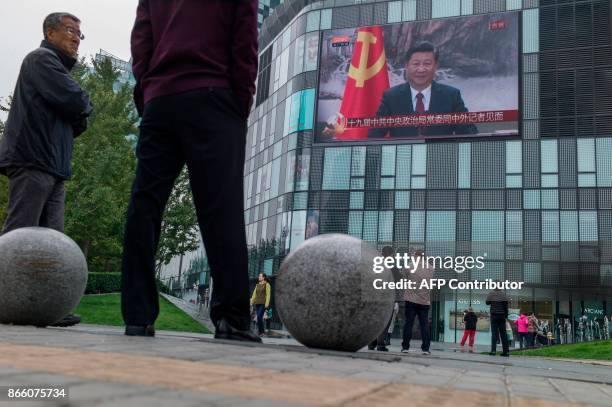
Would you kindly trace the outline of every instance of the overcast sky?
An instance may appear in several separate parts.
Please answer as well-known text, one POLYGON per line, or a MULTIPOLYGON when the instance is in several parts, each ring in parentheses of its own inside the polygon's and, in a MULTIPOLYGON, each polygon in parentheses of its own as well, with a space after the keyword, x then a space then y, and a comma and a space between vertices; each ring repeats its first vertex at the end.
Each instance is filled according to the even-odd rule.
POLYGON ((3 1, 2 10, 3 17, 0 26, 0 97, 4 98, 13 93, 20 66, 23 59, 29 52, 38 47, 42 38, 42 23, 46 15, 57 11, 69 12, 77 16, 81 21, 81 29, 86 38, 80 44, 79 55, 89 57, 98 52, 101 48, 125 60, 130 59, 130 46, 129 42, 131 29, 134 21, 136 8, 138 0, 10 0, 3 1))

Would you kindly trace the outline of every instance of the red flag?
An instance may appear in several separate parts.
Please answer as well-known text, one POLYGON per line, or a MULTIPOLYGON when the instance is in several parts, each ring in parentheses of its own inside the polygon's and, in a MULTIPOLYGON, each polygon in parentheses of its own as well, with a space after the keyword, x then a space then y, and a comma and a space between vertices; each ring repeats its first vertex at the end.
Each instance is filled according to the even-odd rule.
MULTIPOLYGON (((340 117, 346 118, 373 117, 376 113, 384 91, 389 88, 389 80, 384 45, 383 31, 380 26, 358 28, 345 90, 340 109, 340 117)), ((336 133, 335 140, 359 140, 368 138, 368 128, 344 129, 342 124, 336 133)))

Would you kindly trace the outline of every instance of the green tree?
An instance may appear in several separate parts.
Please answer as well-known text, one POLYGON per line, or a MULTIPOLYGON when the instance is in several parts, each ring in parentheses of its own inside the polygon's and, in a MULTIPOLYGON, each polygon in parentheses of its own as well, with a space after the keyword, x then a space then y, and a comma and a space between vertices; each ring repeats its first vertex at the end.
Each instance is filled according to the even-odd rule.
POLYGON ((100 62, 92 61, 93 66, 85 66, 83 59, 73 72, 75 78, 84 90, 88 92, 94 106, 93 114, 89 119, 88 130, 76 139, 72 159, 73 177, 67 184, 66 209, 66 233, 78 243, 86 256, 91 271, 106 271, 117 270, 120 263, 125 217, 136 161, 132 144, 128 139, 128 135, 135 134, 137 118, 132 101, 132 88, 126 84, 117 89, 113 89, 119 75, 118 71, 114 69, 109 59, 105 59, 100 62))
MULTIPOLYGON (((8 178, 0 174, 0 232, 2 228, 6 217, 8 204, 8 178)), ((0 112, 7 113, 10 107, 11 98, 9 97, 5 106, 3 103, 0 97, 0 112)), ((5 124, 3 120, 0 119, 0 141, 4 135, 5 124)))
POLYGON ((156 259, 156 268, 159 273, 162 265, 166 265, 175 257, 180 256, 179 267, 179 281, 183 270, 183 257, 186 253, 194 251, 199 247, 199 230, 197 226, 197 217, 192 198, 188 175, 185 167, 177 179, 165 210, 162 225, 156 259))

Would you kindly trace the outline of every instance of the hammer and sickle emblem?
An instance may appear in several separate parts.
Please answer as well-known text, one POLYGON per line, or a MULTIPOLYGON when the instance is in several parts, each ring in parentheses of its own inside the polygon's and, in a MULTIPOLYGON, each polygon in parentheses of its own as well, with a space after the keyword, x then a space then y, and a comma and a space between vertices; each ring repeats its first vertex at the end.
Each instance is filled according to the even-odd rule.
POLYGON ((385 54, 384 49, 376 62, 372 66, 367 67, 370 49, 370 44, 375 44, 377 41, 377 37, 370 32, 358 31, 357 41, 362 43, 361 53, 359 63, 359 67, 356 68, 355 66, 351 64, 349 69, 348 76, 356 81, 356 87, 364 87, 365 82, 378 74, 385 64, 385 54))

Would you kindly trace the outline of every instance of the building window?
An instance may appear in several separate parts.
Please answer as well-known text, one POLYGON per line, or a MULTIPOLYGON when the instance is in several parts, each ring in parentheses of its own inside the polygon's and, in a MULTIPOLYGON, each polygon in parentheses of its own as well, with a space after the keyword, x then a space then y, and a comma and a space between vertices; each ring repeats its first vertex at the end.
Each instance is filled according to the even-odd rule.
POLYGON ((404 0, 402 6, 402 21, 412 21, 416 20, 416 15, 417 1, 415 0, 404 0))
POLYGON ((378 222, 378 211, 364 211, 363 230, 363 240, 369 242, 377 242, 378 222))
POLYGON ((559 211, 542 211, 542 242, 559 242, 559 211))
POLYGON ((523 205, 525 209, 540 209, 540 190, 525 190, 523 194, 523 201, 524 199, 523 205))
POLYGON ((407 145, 401 145, 397 146, 396 155, 396 189, 410 189, 411 171, 411 157, 412 151, 411 146, 407 145))
POLYGON ((393 215, 394 215, 393 211, 379 211, 378 228, 378 241, 387 242, 391 242, 393 239, 393 215))
POLYGON ((522 141, 506 141, 506 188, 518 188, 522 187, 522 141))
POLYGON ((470 188, 471 184, 471 143, 459 143, 458 168, 458 188, 470 188))
POLYGON ((597 138, 596 143, 597 151, 596 156, 597 178, 597 185, 600 187, 612 187, 612 138, 597 138))
POLYGON ((541 187, 545 188, 549 187, 554 188, 558 187, 558 147, 557 140, 541 140, 541 146, 540 150, 541 158, 541 187))
POLYGON ((453 16, 457 16, 461 14, 461 0, 432 0, 432 18, 447 17, 453 16))
POLYGON ((330 29, 331 28, 332 16, 332 9, 323 9, 325 10, 321 10, 320 25, 320 30, 330 29))
POLYGON ((580 242, 598 242, 598 235, 597 212, 595 211, 579 211, 579 226, 580 242))
POLYGON ((362 239, 362 234, 363 212, 361 211, 349 211, 349 221, 348 234, 357 238, 362 239))
POLYGON ((425 211, 410 211, 410 232, 409 237, 410 241, 417 242, 425 242, 425 211))
POLYGON ((381 180, 380 189, 395 189, 395 180, 396 158, 396 146, 382 146, 381 173, 381 180))
POLYGON ((395 194, 395 209, 409 209, 410 205, 410 191, 396 191, 395 194))
POLYGON ((461 0, 461 15, 469 15, 473 14, 473 0, 461 0))
POLYGON ((521 13, 523 13, 523 46, 522 53, 530 53, 539 52, 539 11, 538 7, 533 9, 525 10, 521 13))
POLYGON ((451 242, 455 240, 456 222, 456 213, 453 211, 427 211, 427 230, 426 235, 427 241, 436 241, 451 242))
POLYGON ((575 242, 579 241, 578 226, 578 215, 577 211, 560 211, 560 237, 561 241, 566 242, 575 242))
POLYGON ((323 181, 322 190, 334 190, 349 189, 350 181, 351 157, 351 151, 350 147, 337 147, 333 148, 325 148, 323 181))
POLYGON ((596 173, 595 150, 595 144, 594 139, 577 139, 578 175, 578 187, 596 187, 596 173))
POLYGON ((317 31, 319 30, 319 26, 321 15, 320 9, 315 11, 309 12, 307 15, 306 32, 317 31))
POLYGON ((523 239, 523 232, 522 211, 506 211, 506 242, 521 242, 523 239))
POLYGON ((350 209, 363 209, 364 205, 364 192, 362 191, 351 191, 350 194, 350 209))
POLYGON ((514 10, 520 10, 522 7, 522 0, 506 0, 506 9, 507 11, 514 10))
POLYGON ((422 189, 426 188, 426 172, 427 150, 427 146, 424 144, 421 144, 412 146, 412 154, 411 189, 422 189))
POLYGON ((399 1, 388 2, 388 6, 387 21, 389 23, 393 23, 400 22, 402 17, 402 3, 403 2, 399 1))

